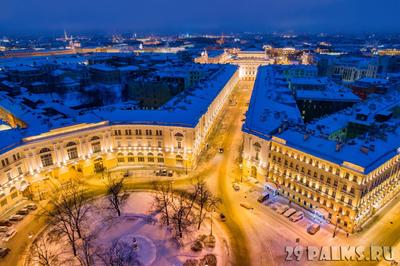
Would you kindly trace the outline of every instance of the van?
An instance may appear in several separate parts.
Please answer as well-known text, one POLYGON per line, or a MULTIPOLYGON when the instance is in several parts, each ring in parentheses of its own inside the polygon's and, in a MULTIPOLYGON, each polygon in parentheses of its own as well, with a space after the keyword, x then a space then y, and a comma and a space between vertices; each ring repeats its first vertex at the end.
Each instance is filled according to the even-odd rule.
POLYGON ((312 235, 316 234, 320 229, 320 225, 318 224, 314 224, 310 225, 307 229, 307 232, 312 235))

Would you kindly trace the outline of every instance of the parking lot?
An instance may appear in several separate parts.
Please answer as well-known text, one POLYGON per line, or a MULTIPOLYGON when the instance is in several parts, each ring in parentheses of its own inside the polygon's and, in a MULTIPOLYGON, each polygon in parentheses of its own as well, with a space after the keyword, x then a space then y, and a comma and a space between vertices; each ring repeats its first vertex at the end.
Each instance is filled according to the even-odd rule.
POLYGON ((26 225, 36 218, 37 210, 38 208, 36 204, 26 201, 22 201, 16 205, 16 207, 3 214, 0 219, 0 265, 2 265, 7 257, 13 250, 13 241, 21 244, 24 242, 15 241, 16 238, 20 238, 33 237, 33 233, 29 232, 22 235, 19 231, 22 229, 26 230, 26 225))

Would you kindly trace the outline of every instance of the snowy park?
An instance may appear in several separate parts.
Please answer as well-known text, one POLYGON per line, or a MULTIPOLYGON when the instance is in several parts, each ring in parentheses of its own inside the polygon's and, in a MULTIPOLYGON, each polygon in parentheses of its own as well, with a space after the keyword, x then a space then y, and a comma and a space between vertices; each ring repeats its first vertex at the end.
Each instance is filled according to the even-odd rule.
MULTIPOLYGON (((120 216, 111 208, 107 196, 98 197, 84 204, 85 217, 82 221, 79 234, 73 234, 74 249, 71 245, 71 237, 55 225, 49 224, 36 239, 30 249, 30 255, 26 265, 41 265, 45 261, 52 265, 141 265, 145 266, 156 265, 184 265, 188 266, 203 265, 225 265, 229 259, 229 250, 227 238, 222 228, 217 215, 203 211, 202 222, 198 220, 182 221, 182 231, 177 230, 173 221, 176 216, 173 212, 172 202, 178 206, 180 201, 178 196, 170 202, 171 206, 170 215, 170 225, 166 224, 163 211, 158 208, 158 192, 141 191, 125 193, 121 199, 120 216)), ((192 206, 194 214, 199 212, 199 206, 192 206)), ((185 199, 185 203, 190 204, 190 200, 185 199)), ((190 214, 181 212, 186 216, 190 214)))

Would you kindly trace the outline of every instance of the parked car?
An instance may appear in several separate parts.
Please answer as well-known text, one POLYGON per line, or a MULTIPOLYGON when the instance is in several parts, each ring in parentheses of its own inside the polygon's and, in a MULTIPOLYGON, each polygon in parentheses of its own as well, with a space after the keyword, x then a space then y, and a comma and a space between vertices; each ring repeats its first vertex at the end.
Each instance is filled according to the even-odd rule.
POLYGON ((261 203, 262 203, 269 199, 270 196, 269 193, 265 193, 263 194, 259 197, 258 197, 257 201, 261 203))
POLYGON ((298 211, 292 215, 289 219, 290 221, 295 222, 296 222, 304 218, 304 213, 302 211, 298 211))
POLYGON ((30 210, 36 210, 37 209, 37 205, 33 203, 30 203, 28 204, 24 207, 30 210))
POLYGON ((6 242, 10 240, 16 233, 16 230, 15 229, 12 229, 8 230, 4 235, 3 234, 2 241, 6 242))
POLYGON ((226 216, 222 213, 220 213, 220 220, 223 222, 227 221, 226 220, 226 216))
POLYGON ((239 191, 240 190, 240 186, 236 183, 233 183, 232 186, 235 191, 239 191))
POLYGON ((290 207, 288 205, 284 205, 280 204, 278 205, 277 206, 276 211, 280 214, 282 214, 287 211, 290 207))
POLYGON ((5 226, 0 226, 0 232, 7 232, 9 229, 9 227, 5 226))
POLYGON ((168 176, 171 177, 173 176, 173 171, 171 170, 168 171, 168 176))
POLYGON ((318 224, 312 224, 307 228, 307 232, 312 235, 316 234, 320 229, 320 225, 318 224))
POLYGON ((0 248, 0 258, 4 258, 11 250, 9 248, 1 247, 0 248))
POLYGON ((161 169, 159 170, 158 170, 154 173, 156 173, 156 176, 167 176, 168 175, 168 171, 165 169, 161 169))
POLYGON ((223 153, 224 151, 224 149, 223 148, 219 148, 219 153, 223 153))
POLYGON ((12 215, 9 219, 9 221, 15 222, 17 221, 21 221, 24 217, 24 216, 16 214, 17 215, 12 215))
POLYGON ((29 209, 25 208, 21 209, 17 211, 17 215, 27 215, 29 213, 29 209))
POLYGON ((254 209, 251 205, 245 202, 241 202, 243 203, 240 203, 240 206, 246 209, 250 210, 254 209))
POLYGON ((282 214, 286 217, 288 218, 289 217, 295 213, 296 211, 296 209, 290 208, 283 213, 282 214))
POLYGON ((9 220, 0 220, 0 226, 5 226, 9 227, 13 225, 12 224, 9 220))

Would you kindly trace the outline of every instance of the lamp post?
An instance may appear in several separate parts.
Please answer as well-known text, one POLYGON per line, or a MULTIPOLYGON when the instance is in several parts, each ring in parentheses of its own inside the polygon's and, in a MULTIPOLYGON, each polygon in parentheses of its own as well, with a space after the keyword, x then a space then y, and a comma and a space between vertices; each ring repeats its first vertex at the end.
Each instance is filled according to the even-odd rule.
POLYGON ((338 220, 339 214, 336 214, 336 222, 335 227, 333 233, 333 237, 332 235, 333 239, 336 235, 336 231, 338 226, 338 220))

